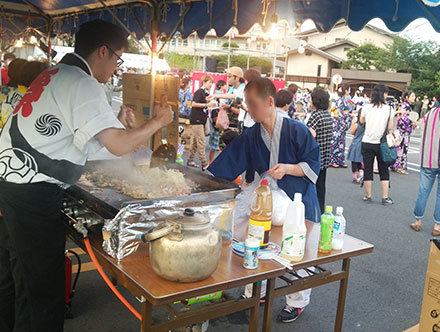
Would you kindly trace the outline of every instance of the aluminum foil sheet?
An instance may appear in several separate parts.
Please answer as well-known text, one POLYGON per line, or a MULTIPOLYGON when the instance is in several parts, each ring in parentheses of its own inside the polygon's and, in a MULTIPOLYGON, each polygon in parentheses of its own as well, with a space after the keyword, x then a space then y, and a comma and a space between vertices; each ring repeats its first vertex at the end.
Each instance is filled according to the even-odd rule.
POLYGON ((152 230, 162 222, 179 218, 183 213, 186 208, 191 208, 208 216, 210 221, 221 231, 223 238, 229 239, 233 239, 233 224, 235 203, 234 199, 216 202, 198 197, 200 200, 192 200, 184 196, 180 199, 161 200, 140 204, 129 204, 121 209, 114 219, 105 221, 103 228, 103 249, 111 256, 120 261, 137 250, 142 243, 141 239, 141 235, 152 230))

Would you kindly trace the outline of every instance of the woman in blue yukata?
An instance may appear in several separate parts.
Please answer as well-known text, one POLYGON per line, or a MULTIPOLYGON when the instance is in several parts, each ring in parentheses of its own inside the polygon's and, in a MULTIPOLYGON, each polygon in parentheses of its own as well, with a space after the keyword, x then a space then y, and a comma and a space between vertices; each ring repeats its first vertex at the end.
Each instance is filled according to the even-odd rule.
MULTIPOLYGON (((252 81, 246 86, 245 95, 248 111, 256 124, 229 144, 225 149, 214 161, 208 169, 214 176, 232 181, 247 170, 253 169, 261 175, 265 172, 277 180, 278 185, 292 200, 296 192, 302 193, 305 209, 306 219, 319 223, 321 214, 315 184, 321 167, 319 146, 307 127, 301 123, 286 116, 280 112, 276 112, 276 89, 270 79, 261 78, 252 81)), ((291 322, 297 319, 309 303, 311 289, 286 296, 287 302, 278 319, 285 322, 291 322)))
POLYGON ((337 111, 333 119, 333 134, 331 144, 331 155, 329 167, 337 168, 341 167, 346 168, 345 157, 346 135, 347 130, 350 128, 352 119, 351 108, 349 103, 350 97, 350 87, 344 85, 338 88, 338 92, 339 98, 336 102, 335 106, 337 111))

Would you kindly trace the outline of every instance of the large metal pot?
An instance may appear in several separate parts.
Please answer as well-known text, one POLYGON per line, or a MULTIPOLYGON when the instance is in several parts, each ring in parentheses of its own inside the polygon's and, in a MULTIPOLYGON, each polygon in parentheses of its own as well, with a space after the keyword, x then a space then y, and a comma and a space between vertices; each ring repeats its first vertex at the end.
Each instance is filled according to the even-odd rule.
POLYGON ((182 282, 194 282, 202 280, 210 276, 216 269, 220 259, 222 247, 222 240, 220 232, 210 222, 209 218, 201 213, 197 213, 192 209, 186 209, 180 218, 173 220, 168 220, 145 236, 146 240, 150 242, 150 260, 153 270, 161 277, 168 280, 182 282))

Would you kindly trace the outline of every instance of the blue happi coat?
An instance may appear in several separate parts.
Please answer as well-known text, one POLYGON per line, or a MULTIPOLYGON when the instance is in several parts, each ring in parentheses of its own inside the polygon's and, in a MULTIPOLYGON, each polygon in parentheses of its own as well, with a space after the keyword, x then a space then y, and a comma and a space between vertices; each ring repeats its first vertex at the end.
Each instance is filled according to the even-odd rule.
MULTIPOLYGON (((288 118, 283 118, 281 130, 278 159, 278 163, 289 164, 300 164, 306 175, 305 177, 297 177, 289 175, 285 175, 281 180, 278 180, 278 186, 293 200, 295 192, 302 193, 305 209, 306 219, 315 222, 319 222, 321 213, 319 206, 315 184, 321 165, 319 147, 315 139, 305 125, 295 120, 288 118)), ((214 176, 232 181, 245 171, 250 170, 254 170, 260 175, 269 170, 270 160, 270 152, 262 137, 261 124, 257 123, 243 134, 234 139, 214 161, 208 169, 214 176)))

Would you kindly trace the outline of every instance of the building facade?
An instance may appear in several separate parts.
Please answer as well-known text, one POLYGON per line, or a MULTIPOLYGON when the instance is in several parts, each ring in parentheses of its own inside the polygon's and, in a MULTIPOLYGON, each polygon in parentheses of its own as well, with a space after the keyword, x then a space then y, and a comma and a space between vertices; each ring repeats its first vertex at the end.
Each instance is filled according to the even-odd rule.
POLYGON ((376 72, 374 79, 370 83, 370 72, 352 71, 357 73, 349 74, 351 70, 340 72, 338 70, 340 64, 347 59, 347 52, 359 46, 370 43, 376 46, 384 48, 393 42, 393 34, 368 24, 361 31, 353 31, 341 20, 329 33, 321 33, 314 29, 296 33, 295 35, 299 40, 303 40, 302 44, 307 45, 302 48, 299 46, 289 51, 287 55, 286 81, 295 83, 301 87, 306 88, 313 88, 318 85, 332 87, 331 79, 332 75, 338 72, 343 76, 343 83, 356 84, 361 85, 372 84, 379 81, 393 87, 397 91, 404 91, 411 81, 411 75, 392 75, 395 73, 382 73, 376 72), (384 77, 389 77, 391 81, 383 81, 384 77), (348 79, 353 76, 356 77, 355 81, 348 79), (376 79, 378 77, 382 78, 380 80, 376 79))

